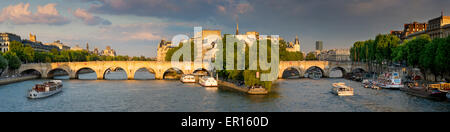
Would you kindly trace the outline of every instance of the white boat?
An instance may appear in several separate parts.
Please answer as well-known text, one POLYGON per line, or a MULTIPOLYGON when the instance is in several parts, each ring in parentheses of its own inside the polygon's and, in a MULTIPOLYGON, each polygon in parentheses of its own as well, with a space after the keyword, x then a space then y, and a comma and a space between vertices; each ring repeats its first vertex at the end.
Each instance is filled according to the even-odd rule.
POLYGON ((264 88, 261 86, 253 86, 248 88, 250 89, 246 92, 249 94, 254 95, 263 95, 268 94, 268 91, 264 88))
POLYGON ((447 93, 446 95, 447 99, 450 99, 450 93, 447 93))
POLYGON ((332 84, 333 88, 332 91, 333 93, 338 95, 339 96, 352 96, 354 95, 354 91, 353 88, 346 86, 345 83, 334 83, 332 84))
POLYGON ((32 99, 43 98, 51 96, 62 91, 62 87, 63 85, 61 80, 50 80, 52 81, 45 82, 42 84, 38 84, 34 86, 31 90, 29 90, 28 94, 28 98, 32 99))
POLYGON ((208 76, 204 76, 199 79, 199 84, 203 86, 204 87, 216 87, 218 86, 218 82, 212 77, 208 76))
POLYGON ((380 77, 377 83, 377 87, 378 86, 382 88, 389 89, 399 89, 404 87, 404 85, 402 84, 400 76, 398 72, 394 72, 392 73, 387 73, 381 76, 380 77))
POLYGON ((196 82, 195 77, 195 76, 190 74, 186 74, 182 76, 180 80, 181 82, 186 83, 195 83, 196 82))

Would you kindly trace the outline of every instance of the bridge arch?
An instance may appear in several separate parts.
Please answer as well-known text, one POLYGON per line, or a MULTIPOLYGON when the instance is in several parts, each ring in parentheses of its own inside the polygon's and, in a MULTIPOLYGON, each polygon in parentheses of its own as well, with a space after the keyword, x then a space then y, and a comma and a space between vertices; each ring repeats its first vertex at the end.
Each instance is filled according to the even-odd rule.
POLYGON ((344 68, 339 66, 335 66, 337 67, 330 68, 328 72, 328 76, 332 78, 340 78, 344 77, 347 73, 348 71, 344 68))
POLYGON ((98 75, 99 73, 92 68, 88 67, 83 67, 78 69, 77 69, 75 73, 75 78, 78 79, 94 80, 98 79, 98 75), (80 74, 84 74, 86 73, 95 73, 95 79, 94 77, 90 78, 86 77, 88 78, 80 78, 80 74))
POLYGON ((310 73, 317 72, 321 74, 322 76, 320 77, 322 77, 326 76, 323 68, 322 68, 318 66, 311 66, 305 70, 305 75, 310 73))
POLYGON ((71 70, 67 68, 61 67, 57 67, 59 68, 55 68, 50 70, 46 73, 46 77, 49 78, 53 78, 55 76, 70 76, 71 72, 71 70))
POLYGON ((202 72, 204 76, 205 74, 205 72, 207 76, 211 76, 211 73, 207 70, 203 68, 199 68, 199 69, 193 71, 193 75, 194 74, 198 73, 196 74, 202 74, 202 72))
POLYGON ((113 66, 115 67, 112 67, 106 68, 102 74, 103 74, 103 79, 119 80, 124 80, 128 79, 129 74, 125 68, 119 67, 113 66), (119 78, 109 78, 111 73, 116 75, 119 78), (125 75, 120 78, 121 77, 117 74, 122 74, 123 76, 123 74, 125 75))
POLYGON ((353 71, 350 72, 356 73, 367 72, 367 70, 361 67, 357 67, 351 70, 353 71))
POLYGON ((34 69, 24 69, 26 70, 19 71, 19 74, 23 76, 28 75, 39 75, 37 76, 42 77, 42 72, 38 70, 34 69))
POLYGON ((180 76, 186 72, 182 72, 184 71, 180 69, 175 67, 170 68, 166 69, 162 75, 162 79, 176 79, 180 77, 182 77, 180 76), (167 78, 165 77, 169 75, 173 76, 171 78, 167 78))
POLYGON ((154 69, 150 67, 143 67, 139 68, 134 71, 133 70, 134 74, 133 73, 134 77, 133 78, 137 80, 151 80, 156 79, 156 72, 158 72, 154 69), (136 78, 136 75, 144 76, 141 78, 136 78))
POLYGON ((279 72, 281 72, 280 78, 286 79, 291 78, 301 78, 303 75, 301 68, 297 66, 293 66, 285 68, 279 72), (299 77, 296 77, 297 76, 299 77))

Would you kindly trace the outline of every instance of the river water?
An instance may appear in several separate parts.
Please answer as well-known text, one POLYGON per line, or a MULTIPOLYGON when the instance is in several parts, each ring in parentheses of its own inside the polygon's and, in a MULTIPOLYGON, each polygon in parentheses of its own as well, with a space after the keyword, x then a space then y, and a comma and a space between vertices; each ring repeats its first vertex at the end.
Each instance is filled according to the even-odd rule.
MULTIPOLYGON (((44 82, 46 80, 32 80, 23 82, 0 86, 0 111, 21 111, 45 112, 49 111, 66 112, 80 111, 84 112, 95 111, 106 112, 110 111, 127 112, 217 112, 325 112, 333 111, 342 112, 386 112, 397 111, 401 112, 405 111, 450 112, 450 102, 446 101, 435 101, 409 95, 401 91, 395 90, 376 90, 361 88, 360 83, 341 79, 327 79, 315 80, 305 79, 279 80, 274 87, 271 94, 266 96, 254 96, 241 93, 225 88, 204 88, 196 84, 183 84, 178 81, 156 80, 113 80, 115 79, 126 78, 126 75, 114 72, 106 76, 109 80, 63 80, 64 87, 63 92, 48 98, 32 100, 26 98, 26 91, 36 84, 44 82), (349 97, 338 97, 330 92, 332 82, 344 82, 355 88, 355 96, 349 97)), ((95 73, 80 76, 81 79, 95 79, 95 73)), ((136 78, 148 79, 154 76, 150 75, 138 73, 136 78)))

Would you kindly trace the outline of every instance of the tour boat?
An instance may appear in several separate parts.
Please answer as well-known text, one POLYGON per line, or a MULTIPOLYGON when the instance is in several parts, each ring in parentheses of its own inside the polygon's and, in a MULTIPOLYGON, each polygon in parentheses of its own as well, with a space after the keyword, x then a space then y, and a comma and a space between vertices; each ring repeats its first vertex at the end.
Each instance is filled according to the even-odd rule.
POLYGON ((212 77, 208 76, 204 76, 199 79, 199 84, 203 86, 204 87, 216 87, 218 86, 218 82, 212 77))
POLYGON ((61 80, 50 80, 52 81, 45 82, 42 84, 37 84, 30 90, 29 90, 28 94, 28 98, 32 99, 43 98, 51 96, 62 91, 62 87, 63 85, 61 80))
POLYGON ((180 80, 181 82, 186 83, 195 83, 196 82, 195 77, 195 76, 190 74, 186 74, 182 76, 180 80))
POLYGON ((446 92, 441 91, 435 86, 438 85, 438 86, 441 84, 432 84, 428 85, 424 83, 416 81, 415 82, 407 83, 406 87, 399 89, 403 91, 404 91, 408 94, 426 98, 434 99, 438 99, 440 100, 444 98, 446 98, 446 92))
POLYGON ((376 82, 371 80, 366 79, 364 80, 363 81, 363 87, 365 88, 378 89, 376 90, 382 89, 380 87, 376 85, 376 82))
POLYGON ((332 91, 333 93, 338 95, 339 96, 353 96, 354 94, 354 89, 345 85, 345 83, 334 83, 332 85, 333 87, 332 91))
POLYGON ((251 86, 253 87, 249 87, 249 89, 247 93, 253 95, 263 95, 268 94, 268 91, 264 88, 261 86, 251 86))
POLYGON ((382 88, 389 89, 399 89, 404 87, 404 85, 402 84, 400 76, 398 72, 394 72, 392 73, 385 73, 385 74, 380 76, 378 80, 377 85, 378 86, 382 88))
POLYGON ((450 90, 450 83, 446 83, 442 82, 443 83, 435 84, 430 84, 429 87, 430 88, 436 89, 440 91, 441 93, 445 93, 447 95, 445 95, 447 99, 450 99, 450 92, 449 94, 450 90))

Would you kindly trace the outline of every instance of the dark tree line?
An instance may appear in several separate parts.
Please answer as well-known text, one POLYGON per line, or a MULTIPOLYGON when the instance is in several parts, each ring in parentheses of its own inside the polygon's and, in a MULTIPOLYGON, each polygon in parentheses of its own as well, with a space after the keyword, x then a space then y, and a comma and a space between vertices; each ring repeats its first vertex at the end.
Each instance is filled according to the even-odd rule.
POLYGON ((419 68, 423 71, 429 71, 436 75, 442 75, 445 73, 450 72, 450 52, 448 52, 450 48, 450 36, 446 38, 437 38, 432 40, 428 35, 422 35, 411 40, 404 40, 401 44, 399 39, 393 35, 378 35, 375 40, 359 41, 354 43, 351 49, 351 60, 358 62, 364 62, 376 64, 388 64, 397 63, 402 64, 413 67, 419 68))

